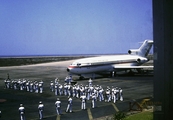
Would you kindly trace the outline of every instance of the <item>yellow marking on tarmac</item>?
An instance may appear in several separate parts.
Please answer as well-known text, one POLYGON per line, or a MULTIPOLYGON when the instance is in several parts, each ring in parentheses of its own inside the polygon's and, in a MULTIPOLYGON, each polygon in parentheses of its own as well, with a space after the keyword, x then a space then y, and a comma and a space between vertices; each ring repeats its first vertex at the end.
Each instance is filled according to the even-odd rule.
POLYGON ((113 102, 112 104, 113 106, 117 113, 118 111, 119 113, 119 111, 115 104, 113 102))
POLYGON ((60 115, 57 115, 57 119, 55 120, 60 120, 60 115))
MULTIPOLYGON (((53 114, 55 115, 44 116, 43 119, 47 119, 47 118, 56 116, 57 115, 57 119, 56 120, 60 120, 60 118, 58 119, 58 115, 57 114, 53 114)), ((38 120, 38 118, 33 118, 35 119, 29 119, 32 120, 38 120)))
POLYGON ((93 117, 90 109, 89 108, 87 109, 89 120, 93 120, 93 117))
MULTIPOLYGON (((101 105, 98 107, 102 107, 107 106, 112 104, 115 110, 118 111, 119 111, 117 107, 116 107, 114 103, 109 103, 111 104, 101 105)), ((91 112, 90 109, 87 109, 88 114, 89 118, 89 120, 93 120, 93 117, 91 112)), ((44 116, 45 119, 51 117, 55 116, 56 115, 57 115, 57 116, 56 120, 60 120, 60 116, 59 115, 55 114, 54 115, 44 116)), ((83 110, 80 109, 78 110, 74 110, 74 112, 78 112, 83 110)), ((124 101, 126 100, 122 101, 121 103, 126 102, 129 100, 124 101)), ((37 120, 39 118, 34 118, 36 119, 30 119, 33 120, 37 120)), ((63 113, 66 114, 68 113, 63 113)))

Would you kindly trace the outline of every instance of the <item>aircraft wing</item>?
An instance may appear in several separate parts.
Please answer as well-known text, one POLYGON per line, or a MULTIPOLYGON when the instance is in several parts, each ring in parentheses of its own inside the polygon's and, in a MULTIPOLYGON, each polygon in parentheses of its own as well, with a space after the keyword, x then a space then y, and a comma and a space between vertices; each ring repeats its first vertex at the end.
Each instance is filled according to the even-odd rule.
POLYGON ((114 69, 144 69, 142 68, 148 69, 146 68, 150 69, 153 69, 155 67, 153 66, 133 66, 119 65, 113 65, 114 69))

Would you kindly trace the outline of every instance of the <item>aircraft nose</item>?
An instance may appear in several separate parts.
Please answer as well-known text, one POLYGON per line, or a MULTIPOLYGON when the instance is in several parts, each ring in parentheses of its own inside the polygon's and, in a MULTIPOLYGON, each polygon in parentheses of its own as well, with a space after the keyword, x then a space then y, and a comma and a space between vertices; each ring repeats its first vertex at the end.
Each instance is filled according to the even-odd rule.
POLYGON ((70 70, 71 69, 67 68, 67 72, 70 72, 70 70))

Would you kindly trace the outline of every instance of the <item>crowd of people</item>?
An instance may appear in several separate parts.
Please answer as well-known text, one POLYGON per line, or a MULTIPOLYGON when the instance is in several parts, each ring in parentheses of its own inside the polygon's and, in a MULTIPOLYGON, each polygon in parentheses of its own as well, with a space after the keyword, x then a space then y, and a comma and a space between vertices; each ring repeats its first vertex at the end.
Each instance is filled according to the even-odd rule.
POLYGON ((28 92, 43 93, 43 83, 42 79, 41 81, 31 81, 24 79, 11 79, 13 80, 9 79, 6 79, 5 81, 4 79, 5 89, 10 89, 19 90, 23 91, 24 90, 28 92))
MULTIPOLYGON (((95 108, 96 106, 96 101, 103 102, 101 101, 107 102, 111 102, 116 103, 117 100, 123 101, 123 96, 122 92, 123 92, 121 88, 116 87, 112 86, 111 87, 107 86, 105 89, 100 85, 95 85, 94 86, 93 81, 91 78, 89 79, 87 84, 86 85, 75 83, 77 84, 72 84, 72 80, 73 81, 71 76, 67 76, 64 81, 64 83, 60 83, 59 79, 57 78, 53 81, 50 82, 50 91, 53 92, 54 92, 55 96, 59 96, 56 101, 55 104, 57 115, 61 115, 62 114, 61 109, 61 103, 60 96, 67 96, 68 100, 67 109, 66 107, 66 112, 72 112, 72 102, 74 97, 81 100, 81 109, 86 109, 86 102, 90 100, 91 100, 91 108, 95 108)), ((5 80, 4 81, 6 90, 7 89, 24 90, 29 92, 42 93, 43 93, 43 82, 42 80, 38 82, 39 81, 35 81, 33 82, 25 79, 21 79, 15 80, 7 79, 5 80)), ((40 120, 41 119, 43 118, 43 110, 44 106, 42 102, 40 101, 38 107, 40 120)), ((21 120, 25 120, 24 111, 25 111, 23 105, 24 104, 20 104, 19 111, 21 120)))
MULTIPOLYGON (((111 86, 112 87, 107 86, 105 90, 101 85, 93 85, 93 83, 92 79, 89 79, 88 84, 86 85, 75 83, 77 84, 72 85, 71 82, 65 82, 64 84, 60 84, 58 79, 55 79, 54 83, 52 80, 50 83, 50 91, 54 92, 56 96, 60 95, 59 96, 63 95, 72 97, 81 98, 81 97, 86 100, 90 100, 94 99, 94 101, 99 101, 112 102, 116 103, 117 100, 123 101, 122 89, 117 87, 111 86), (84 96, 86 97, 83 97, 84 96)), ((71 79, 71 77, 66 77, 66 79, 71 79)), ((73 80, 69 80, 67 81, 71 81, 73 80)))

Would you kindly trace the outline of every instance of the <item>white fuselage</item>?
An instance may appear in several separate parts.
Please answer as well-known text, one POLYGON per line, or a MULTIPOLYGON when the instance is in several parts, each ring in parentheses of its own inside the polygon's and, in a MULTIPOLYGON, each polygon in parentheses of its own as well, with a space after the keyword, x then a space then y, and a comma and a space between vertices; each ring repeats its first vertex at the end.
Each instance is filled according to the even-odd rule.
POLYGON ((66 70, 72 74, 80 75, 85 74, 95 73, 104 72, 120 71, 124 70, 129 69, 125 67, 126 66, 138 66, 148 61, 147 58, 136 55, 107 55, 105 56, 95 57, 80 59, 73 62, 66 70), (124 67, 124 69, 123 70, 123 65, 124 67), (122 67, 121 69, 118 68, 122 67))

